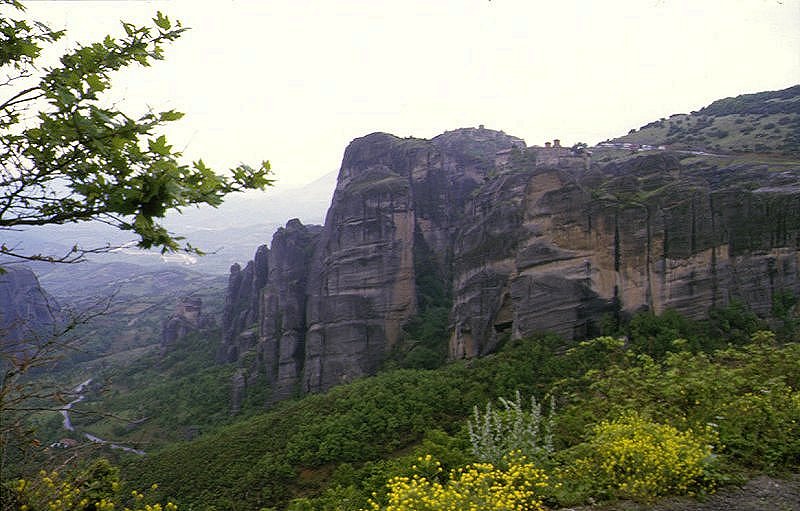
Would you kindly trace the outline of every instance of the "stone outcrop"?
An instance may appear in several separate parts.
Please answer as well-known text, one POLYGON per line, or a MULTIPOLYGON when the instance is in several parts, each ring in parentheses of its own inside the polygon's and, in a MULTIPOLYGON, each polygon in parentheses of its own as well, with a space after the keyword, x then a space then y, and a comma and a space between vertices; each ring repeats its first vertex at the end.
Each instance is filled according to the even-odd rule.
POLYGON ((180 299, 172 315, 165 320, 162 326, 161 345, 163 350, 167 350, 178 341, 191 333, 206 329, 212 328, 215 322, 212 316, 202 313, 202 300, 197 297, 186 296, 180 299))
POLYGON ((448 132, 428 141, 376 133, 354 140, 345 152, 334 196, 324 227, 307 227, 294 220, 274 236, 271 249, 259 248, 254 261, 231 272, 219 360, 240 360, 247 349, 258 353, 259 374, 265 374, 272 400, 324 389, 376 371, 403 336, 404 324, 446 295, 449 308, 450 358, 475 357, 494 351, 502 340, 549 330, 571 339, 594 334, 603 316, 671 308, 692 317, 704 316, 710 308, 741 300, 758 313, 767 314, 775 291, 800 292, 800 168, 776 159, 767 164, 713 156, 656 151, 623 155, 559 147, 527 147, 522 140, 491 129, 471 128, 448 132))
POLYGON ((5 353, 24 352, 29 348, 50 340, 64 320, 62 312, 57 302, 41 288, 36 275, 29 269, 20 267, 6 266, 0 274, 0 347, 5 353))
POLYGON ((254 346, 258 320, 260 290, 265 286, 269 269, 268 264, 268 258, 269 250, 267 246, 260 246, 257 250, 254 258, 242 269, 238 263, 231 266, 224 308, 222 318, 222 343, 217 354, 217 361, 222 362, 231 362, 238 359, 239 354, 254 346))
POLYGON ((308 289, 307 332, 301 391, 315 392, 377 371, 387 352, 399 341, 402 326, 418 312, 418 270, 422 259, 432 262, 425 277, 448 278, 452 257, 453 235, 463 219, 463 208, 471 194, 486 182, 495 168, 496 152, 525 147, 523 141, 496 131, 481 129, 467 129, 446 133, 430 141, 410 138, 403 139, 384 133, 376 133, 353 141, 345 152, 334 198, 313 258, 308 289))
POLYGON ((288 222, 285 228, 279 229, 273 237, 269 254, 269 276, 260 296, 259 311, 260 322, 258 352, 259 361, 265 370, 266 379, 272 390, 269 397, 273 402, 296 394, 305 361, 307 332, 309 331, 307 318, 308 280, 313 271, 311 265, 314 248, 322 230, 321 226, 305 226, 295 219, 288 222))
POLYGON ((258 248, 255 259, 242 268, 234 264, 231 269, 222 321, 222 340, 216 356, 219 362, 239 362, 241 366, 233 380, 232 410, 235 414, 247 387, 263 378, 271 386, 270 401, 276 401, 297 393, 304 361, 305 341, 307 329, 306 312, 310 264, 322 227, 304 225, 295 218, 275 233, 270 248, 263 246, 258 248), (256 364, 242 357, 246 353, 256 353, 256 364))

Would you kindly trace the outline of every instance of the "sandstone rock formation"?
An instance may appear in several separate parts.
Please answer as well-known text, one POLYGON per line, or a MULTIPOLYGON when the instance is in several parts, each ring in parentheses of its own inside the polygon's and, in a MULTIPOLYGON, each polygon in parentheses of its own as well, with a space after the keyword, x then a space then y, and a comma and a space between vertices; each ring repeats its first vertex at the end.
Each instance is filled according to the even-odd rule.
POLYGON ((258 322, 259 298, 261 290, 265 286, 268 269, 268 247, 262 246, 257 249, 254 259, 247 264, 243 270, 237 263, 230 268, 230 272, 222 320, 222 343, 217 353, 217 361, 222 362, 228 362, 237 360, 240 354, 253 346, 255 341, 256 326, 258 322))
POLYGON ((376 371, 403 336, 404 324, 439 300, 449 306, 450 358, 475 357, 494 351, 502 340, 548 330, 573 339, 593 334, 603 316, 671 308, 693 317, 705 316, 709 308, 740 300, 760 314, 768 314, 772 295, 779 290, 800 293, 800 169, 792 162, 774 158, 766 162, 729 156, 688 154, 661 150, 627 154, 559 147, 527 147, 522 140, 497 131, 470 127, 425 140, 375 133, 353 141, 345 152, 335 194, 324 227, 307 227, 294 220, 274 236, 271 249, 261 247, 246 268, 232 267, 219 360, 234 361, 249 349, 258 352, 258 372, 265 375, 274 401, 299 392, 315 392, 376 371))
POLYGON ((313 252, 322 229, 320 226, 305 226, 295 218, 274 234, 271 249, 264 246, 258 248, 255 259, 247 264, 243 271, 239 265, 234 265, 231 270, 222 321, 222 340, 216 359, 221 362, 238 361, 245 352, 256 351, 257 367, 247 367, 237 372, 234 382, 232 410, 236 411, 246 386, 261 374, 271 386, 270 400, 279 400, 296 393, 304 362, 305 340, 307 328, 306 315, 308 280, 313 252))
POLYGON ((63 322, 63 314, 57 302, 42 289, 36 276, 32 271, 26 268, 6 266, 0 274, 0 348, 7 352, 22 352, 32 346, 49 341, 58 330, 58 326, 63 322))

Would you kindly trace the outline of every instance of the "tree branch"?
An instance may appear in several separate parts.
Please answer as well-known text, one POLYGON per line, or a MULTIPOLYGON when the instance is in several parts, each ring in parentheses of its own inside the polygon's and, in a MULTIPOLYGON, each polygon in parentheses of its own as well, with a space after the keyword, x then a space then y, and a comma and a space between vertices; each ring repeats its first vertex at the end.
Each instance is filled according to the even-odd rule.
POLYGON ((33 100, 44 96, 44 93, 34 97, 35 98, 19 99, 24 95, 37 90, 40 90, 40 86, 36 86, 25 89, 14 95, 0 105, 0 110, 5 109, 12 105, 27 101, 33 100))

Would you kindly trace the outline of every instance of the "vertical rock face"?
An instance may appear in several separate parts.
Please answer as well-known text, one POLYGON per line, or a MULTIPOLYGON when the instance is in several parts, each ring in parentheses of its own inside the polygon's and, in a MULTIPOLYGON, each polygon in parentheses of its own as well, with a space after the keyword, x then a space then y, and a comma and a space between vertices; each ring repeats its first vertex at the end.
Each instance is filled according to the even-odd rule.
POLYGON ((256 342, 256 326, 258 319, 260 293, 266 283, 269 267, 269 250, 267 246, 262 246, 257 249, 254 260, 248 262, 244 270, 237 264, 231 265, 222 320, 222 342, 216 356, 218 362, 232 362, 237 360, 241 354, 254 346, 256 342))
POLYGON ((308 326, 303 391, 316 391, 375 371, 382 360, 385 350, 396 341, 402 324, 416 310, 412 250, 414 214, 409 175, 427 162, 429 152, 425 144, 414 140, 405 141, 390 135, 378 133, 353 141, 345 153, 334 198, 314 257, 308 307, 308 326))
POLYGON ((791 163, 773 162, 772 167, 708 155, 689 155, 664 151, 601 157, 557 146, 527 148, 522 140, 497 131, 470 128, 448 132, 428 141, 376 133, 354 140, 345 152, 334 197, 324 227, 307 227, 293 220, 273 238, 271 249, 261 248, 246 268, 232 267, 219 359, 235 360, 254 345, 274 401, 299 392, 314 392, 375 372, 401 337, 404 324, 431 305, 449 306, 450 358, 473 357, 494 351, 502 340, 549 330, 573 339, 593 334, 602 316, 671 308, 695 318, 737 299, 766 314, 776 291, 800 292, 800 169, 791 163), (446 303, 430 303, 447 295, 446 303))
POLYGON ((52 338, 63 318, 59 305, 40 286, 36 275, 27 268, 5 267, 4 272, 0 274, 0 347, 5 353, 24 352, 29 348, 52 338))
POLYGON ((304 226, 298 219, 292 219, 274 234, 271 249, 264 246, 258 248, 255 258, 242 269, 238 264, 232 265, 222 320, 222 341, 217 352, 217 362, 238 362, 240 366, 232 380, 231 412, 238 412, 246 389, 253 384, 269 385, 268 401, 273 402, 292 396, 298 392, 305 359, 304 355, 307 326, 306 313, 310 264, 322 227, 318 226, 304 226), (247 358, 246 353, 255 353, 254 361, 247 358))
POLYGON ((299 220, 295 219, 288 222, 285 228, 280 229, 274 234, 268 259, 269 275, 259 300, 259 359, 265 370, 267 381, 272 390, 268 399, 275 401, 295 395, 305 362, 307 321, 306 316, 308 284, 312 254, 321 230, 320 226, 303 226, 299 220))
POLYGON ((398 341, 403 324, 417 312, 418 270, 420 255, 432 253, 435 267, 431 272, 440 277, 449 275, 452 255, 452 237, 462 220, 463 207, 471 193, 484 183, 493 169, 496 151, 525 146, 522 140, 492 130, 468 129, 446 133, 432 140, 403 139, 380 132, 352 141, 345 153, 336 191, 314 259, 308 311, 308 327, 303 384, 304 392, 315 392, 376 371, 390 348, 398 341))
POLYGON ((502 175, 475 195, 471 223, 457 235, 453 283, 455 299, 450 354, 452 358, 477 356, 492 351, 503 332, 517 338, 539 331, 552 331, 568 338, 580 338, 593 334, 602 315, 673 309, 693 318, 704 317, 711 307, 724 306, 735 300, 748 304, 757 313, 768 315, 775 291, 800 292, 798 246, 800 235, 800 170, 791 167, 772 175, 758 165, 733 169, 720 166, 711 158, 686 166, 675 155, 666 152, 634 157, 586 172, 578 159, 502 175))

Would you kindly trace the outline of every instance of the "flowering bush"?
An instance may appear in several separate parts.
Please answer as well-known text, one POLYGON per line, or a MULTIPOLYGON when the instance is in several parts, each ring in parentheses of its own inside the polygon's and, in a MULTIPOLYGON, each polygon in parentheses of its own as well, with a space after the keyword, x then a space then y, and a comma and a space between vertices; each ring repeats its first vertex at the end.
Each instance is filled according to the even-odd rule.
POLYGON ((537 511, 544 510, 540 496, 548 485, 548 476, 520 455, 512 456, 506 460, 508 469, 500 469, 489 463, 476 463, 451 471, 446 481, 441 482, 441 465, 429 456, 419 459, 420 469, 423 474, 416 474, 411 477, 395 477, 388 482, 388 503, 384 506, 372 500, 371 505, 373 511, 459 511, 476 510, 537 511))
MULTIPOLYGON (((145 494, 134 490, 128 495, 123 495, 120 487, 118 470, 105 460, 99 460, 86 471, 72 480, 62 479, 59 473, 41 471, 38 478, 30 480, 20 479, 13 483, 10 488, 15 510, 24 511, 116 511, 177 511, 177 506, 170 501, 165 505, 158 503, 148 503, 145 494)), ((154 484, 150 489, 155 490, 158 486, 154 484)))
POLYGON ((613 421, 604 421, 594 427, 593 436, 588 444, 588 455, 575 461, 570 470, 572 476, 585 480, 591 478, 601 491, 608 491, 618 497, 647 501, 666 494, 692 494, 698 490, 713 490, 713 482, 705 477, 712 461, 712 448, 709 442, 715 441, 715 433, 709 428, 703 436, 690 431, 680 431, 671 426, 648 421, 634 413, 613 421))

